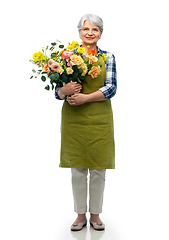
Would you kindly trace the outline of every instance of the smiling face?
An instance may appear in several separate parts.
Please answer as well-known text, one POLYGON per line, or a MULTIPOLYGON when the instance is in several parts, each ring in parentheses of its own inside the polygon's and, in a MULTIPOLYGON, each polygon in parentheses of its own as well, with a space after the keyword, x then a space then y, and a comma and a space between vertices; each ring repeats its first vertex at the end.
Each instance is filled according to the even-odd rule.
POLYGON ((98 40, 101 38, 102 32, 101 32, 99 27, 95 24, 93 24, 88 20, 87 19, 84 23, 83 28, 79 31, 79 35, 83 43, 83 44, 91 46, 92 45, 96 45, 98 40))

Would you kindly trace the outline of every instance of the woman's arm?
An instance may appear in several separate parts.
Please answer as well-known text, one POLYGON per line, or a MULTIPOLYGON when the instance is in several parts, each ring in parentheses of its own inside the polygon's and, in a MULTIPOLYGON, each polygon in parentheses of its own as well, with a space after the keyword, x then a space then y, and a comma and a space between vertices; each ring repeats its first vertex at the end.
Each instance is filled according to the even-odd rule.
POLYGON ((72 96, 67 98, 68 103, 73 106, 76 106, 81 105, 88 102, 93 102, 104 101, 105 99, 105 97, 103 93, 101 93, 103 92, 99 90, 90 94, 83 94, 81 93, 72 95, 72 96))
POLYGON ((105 51, 101 51, 101 53, 105 53, 107 57, 106 66, 106 70, 107 74, 106 79, 105 86, 104 86, 97 90, 103 91, 102 92, 105 96, 106 100, 108 100, 112 98, 116 93, 117 87, 117 82, 116 65, 115 57, 114 55, 110 53, 105 51))

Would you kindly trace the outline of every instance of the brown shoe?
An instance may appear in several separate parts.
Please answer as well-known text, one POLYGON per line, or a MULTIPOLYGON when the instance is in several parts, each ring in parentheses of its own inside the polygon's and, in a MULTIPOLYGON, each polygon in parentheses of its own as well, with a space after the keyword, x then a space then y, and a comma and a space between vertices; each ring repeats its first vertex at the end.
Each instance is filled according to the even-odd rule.
POLYGON ((84 228, 87 224, 87 219, 86 219, 81 223, 76 223, 76 222, 71 225, 71 231, 79 231, 83 229, 83 226, 84 228))
POLYGON ((99 221, 101 222, 93 222, 90 218, 90 225, 96 230, 101 231, 105 230, 105 226, 103 222, 99 221))

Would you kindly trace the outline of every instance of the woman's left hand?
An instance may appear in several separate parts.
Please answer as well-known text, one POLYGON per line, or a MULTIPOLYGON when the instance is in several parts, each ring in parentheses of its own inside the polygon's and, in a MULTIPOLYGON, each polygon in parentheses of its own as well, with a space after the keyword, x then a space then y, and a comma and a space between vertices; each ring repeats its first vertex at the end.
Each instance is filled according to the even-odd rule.
POLYGON ((78 93, 79 94, 70 95, 72 96, 68 97, 67 98, 68 103, 72 106, 77 106, 81 105, 85 103, 87 99, 87 95, 86 94, 78 93))

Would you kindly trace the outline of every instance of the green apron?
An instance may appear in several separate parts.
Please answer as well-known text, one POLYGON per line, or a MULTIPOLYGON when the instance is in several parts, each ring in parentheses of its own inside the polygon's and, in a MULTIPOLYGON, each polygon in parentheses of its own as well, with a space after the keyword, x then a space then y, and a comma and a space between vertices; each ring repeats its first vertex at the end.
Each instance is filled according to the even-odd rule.
MULTIPOLYGON (((59 167, 72 168, 99 169, 115 169, 115 154, 114 135, 113 116, 111 104, 111 100, 106 100, 104 101, 88 103, 78 106, 70 106, 67 101, 64 101, 62 109, 61 132, 61 142, 60 163, 59 167)), ((93 79, 91 76, 87 75, 82 83, 82 92, 85 94, 89 94, 96 91, 100 88, 104 86, 106 78, 106 71, 105 64, 101 56, 98 61, 95 65, 102 64, 102 70, 100 74, 97 78, 93 79)))

